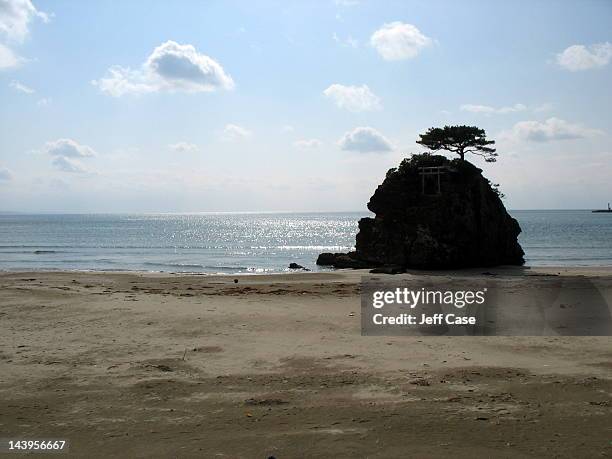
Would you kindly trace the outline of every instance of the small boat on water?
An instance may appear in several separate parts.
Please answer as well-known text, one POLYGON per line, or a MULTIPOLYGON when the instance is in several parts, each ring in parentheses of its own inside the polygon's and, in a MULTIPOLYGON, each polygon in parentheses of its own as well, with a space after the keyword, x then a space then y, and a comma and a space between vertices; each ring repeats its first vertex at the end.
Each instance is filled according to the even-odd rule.
POLYGON ((612 213, 612 209, 610 205, 610 203, 608 203, 608 208, 606 209, 593 210, 592 213, 612 213))

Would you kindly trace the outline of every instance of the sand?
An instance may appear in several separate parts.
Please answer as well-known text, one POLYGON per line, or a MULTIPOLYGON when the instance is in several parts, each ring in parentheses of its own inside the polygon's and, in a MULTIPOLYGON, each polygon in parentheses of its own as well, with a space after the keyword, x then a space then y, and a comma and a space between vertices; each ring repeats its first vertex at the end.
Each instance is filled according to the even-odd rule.
MULTIPOLYGON (((70 454, 75 457, 277 457, 599 457, 612 455, 612 337, 361 337, 359 283, 363 271, 251 276, 221 276, 127 273, 44 272, 0 273, 0 438, 61 438, 70 440, 70 454)), ((553 268, 524 270, 509 269, 461 271, 462 276, 496 275, 498 279, 546 275, 585 276, 603 286, 608 304, 612 304, 612 268, 553 268)), ((419 273, 401 276, 452 276, 457 273, 419 273)))

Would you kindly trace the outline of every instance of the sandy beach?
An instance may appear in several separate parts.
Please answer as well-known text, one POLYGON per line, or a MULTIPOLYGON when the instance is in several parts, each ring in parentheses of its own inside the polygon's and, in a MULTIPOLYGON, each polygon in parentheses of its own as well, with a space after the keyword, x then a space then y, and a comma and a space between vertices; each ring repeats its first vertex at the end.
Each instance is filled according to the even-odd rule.
MULTIPOLYGON (((0 430, 5 438, 61 438, 70 440, 70 454, 77 457, 385 457, 602 457, 612 455, 612 341, 610 337, 361 337, 359 283, 363 270, 333 272, 251 276, 231 276, 82 272, 13 272, 0 274, 0 430)), ((612 268, 502 269, 485 270, 499 278, 554 276, 585 276, 598 282, 608 303, 612 304, 612 268)), ((419 273, 398 276, 448 276, 452 273, 419 273)), ((479 278, 484 270, 471 270, 460 274, 479 278)))

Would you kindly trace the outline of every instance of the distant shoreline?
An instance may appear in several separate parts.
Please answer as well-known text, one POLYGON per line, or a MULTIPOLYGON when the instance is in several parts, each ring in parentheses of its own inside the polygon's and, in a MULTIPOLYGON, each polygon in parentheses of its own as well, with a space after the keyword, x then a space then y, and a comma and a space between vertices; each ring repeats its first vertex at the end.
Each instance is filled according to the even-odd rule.
MULTIPOLYGON (((193 211, 177 212, 155 211, 135 211, 101 212, 97 211, 87 212, 59 211, 0 211, 0 216, 11 215, 26 216, 30 215, 34 216, 45 215, 98 215, 102 216, 109 215, 176 215, 283 215, 326 214, 372 214, 367 208, 363 210, 358 210, 318 211, 314 210, 306 211, 291 211, 281 210, 265 211, 261 210, 253 211, 193 211)), ((600 211, 596 208, 576 208, 572 209, 560 208, 527 209, 509 208, 507 212, 561 212, 565 211, 572 212, 584 211, 587 212, 600 211)), ((608 212, 603 209, 603 213, 608 212)))
MULTIPOLYGON (((353 274, 357 276, 370 275, 369 269, 325 269, 318 271, 311 271, 293 270, 274 272, 219 273, 199 272, 155 271, 131 270, 79 269, 34 269, 30 270, 18 269, 0 269, 0 276, 7 275, 29 274, 34 275, 90 274, 109 275, 133 275, 147 277, 169 276, 178 277, 200 277, 213 278, 252 277, 273 279, 286 276, 291 276, 291 278, 325 276, 337 274, 348 275, 353 274)), ((605 276, 612 275, 612 265, 593 266, 506 266, 471 268, 451 270, 422 270, 408 269, 405 274, 416 276, 454 276, 458 277, 480 275, 492 272, 510 276, 533 275, 584 275, 605 276)))

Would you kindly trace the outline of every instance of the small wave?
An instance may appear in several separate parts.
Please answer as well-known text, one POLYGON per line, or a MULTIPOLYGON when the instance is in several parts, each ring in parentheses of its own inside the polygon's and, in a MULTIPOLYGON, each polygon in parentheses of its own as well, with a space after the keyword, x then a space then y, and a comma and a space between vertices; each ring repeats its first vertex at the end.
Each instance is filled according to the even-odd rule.
POLYGON ((144 262, 143 265, 148 266, 156 267, 177 268, 205 269, 210 270, 247 270, 251 268, 243 266, 235 266, 213 265, 208 265, 188 263, 156 262, 144 262))
POLYGON ((36 249, 40 248, 43 249, 64 248, 76 248, 77 246, 54 245, 53 245, 0 245, 0 249, 8 248, 20 248, 27 249, 25 248, 36 249))
POLYGON ((188 270, 203 271, 220 274, 243 272, 267 272, 271 270, 264 268, 249 268, 245 266, 235 266, 213 265, 205 265, 193 263, 175 263, 153 262, 148 261, 141 264, 150 268, 156 268, 160 270, 159 272, 170 271, 175 271, 190 272, 188 270))
POLYGON ((177 268, 200 268, 202 269, 207 267, 204 265, 199 264, 179 263, 174 263, 152 262, 144 262, 143 265, 148 266, 166 267, 177 268))
POLYGON ((328 251, 334 251, 336 252, 353 250, 355 247, 347 246, 336 246, 314 245, 299 245, 293 246, 288 245, 284 246, 273 247, 276 249, 285 250, 305 250, 328 251))
POLYGON ((48 254, 67 253, 71 253, 66 251, 44 250, 37 250, 33 251, 29 250, 16 250, 12 251, 8 250, 1 250, 0 248, 0 254, 48 254))
POLYGON ((521 244, 524 249, 535 250, 561 250, 565 251, 570 250, 599 250, 603 249, 606 250, 610 250, 609 245, 589 246, 579 246, 569 245, 565 246, 557 245, 543 245, 545 246, 537 245, 531 245, 523 243, 521 244))
POLYGON ((230 270, 247 270, 250 268, 239 266, 205 266, 206 269, 211 269, 230 270))
MULTIPOLYGON (((78 265, 87 264, 91 265, 104 264, 114 264, 118 265, 125 264, 130 264, 125 262, 103 259, 46 259, 44 260, 40 260, 40 263, 47 264, 57 265, 68 264, 74 264, 78 265)), ((26 259, 13 260, 19 263, 36 263, 32 261, 27 259, 26 259)))
MULTIPOLYGON (((4 249, 29 249, 35 252, 54 253, 61 253, 61 251, 53 249, 76 249, 85 251, 88 250, 133 250, 222 250, 231 251, 248 249, 253 250, 302 250, 325 251, 343 251, 354 250, 354 246, 324 245, 280 245, 258 246, 223 245, 153 245, 149 246, 141 245, 93 245, 0 245, 0 252, 5 253, 22 253, 5 251, 4 249)), ((28 251, 23 253, 32 253, 28 251)))
POLYGON ((351 246, 336 246, 314 245, 284 245, 280 246, 252 246, 248 249, 269 250, 305 250, 328 251, 337 251, 335 252, 352 250, 355 248, 351 246))
POLYGON ((248 267, 250 268, 246 268, 246 271, 250 273, 267 273, 277 271, 273 268, 253 267, 248 267))
POLYGON ((64 249, 135 249, 158 250, 229 250, 235 248, 235 246, 227 245, 189 245, 185 244, 181 245, 134 245, 88 244, 82 245, 0 245, 0 250, 5 249, 57 249, 55 248, 64 249))
POLYGON ((550 261, 550 260, 561 263, 562 262, 570 262, 579 261, 583 262, 598 261, 603 261, 612 262, 612 258, 603 256, 601 257, 576 257, 554 256, 529 256, 525 257, 529 260, 538 261, 550 261))

